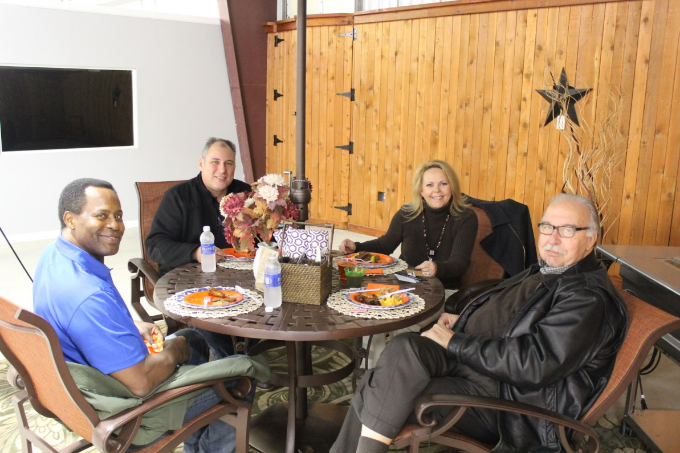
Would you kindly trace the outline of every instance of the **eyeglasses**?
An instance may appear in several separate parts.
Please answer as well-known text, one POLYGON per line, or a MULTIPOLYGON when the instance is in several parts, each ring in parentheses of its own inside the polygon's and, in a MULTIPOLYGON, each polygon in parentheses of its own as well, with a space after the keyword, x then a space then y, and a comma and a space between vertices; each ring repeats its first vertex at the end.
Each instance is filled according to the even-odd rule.
POLYGON ((553 231, 557 230, 559 236, 565 238, 573 238, 577 231, 588 230, 590 227, 577 227, 572 225, 554 226, 548 223, 538 223, 538 229, 539 233, 545 235, 552 235, 553 231))

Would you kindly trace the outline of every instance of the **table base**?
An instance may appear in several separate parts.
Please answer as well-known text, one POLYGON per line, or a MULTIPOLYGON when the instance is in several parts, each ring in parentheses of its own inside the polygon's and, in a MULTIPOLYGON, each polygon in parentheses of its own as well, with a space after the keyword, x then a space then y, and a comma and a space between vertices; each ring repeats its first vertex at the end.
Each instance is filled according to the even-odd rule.
MULTIPOLYGON (((296 452, 309 453, 328 453, 338 435, 348 409, 349 407, 323 403, 310 403, 308 409, 308 413, 306 419, 296 419, 296 452)), ((266 409, 251 420, 250 427, 250 445, 257 450, 264 453, 284 453, 286 449, 288 403, 278 403, 266 409)))

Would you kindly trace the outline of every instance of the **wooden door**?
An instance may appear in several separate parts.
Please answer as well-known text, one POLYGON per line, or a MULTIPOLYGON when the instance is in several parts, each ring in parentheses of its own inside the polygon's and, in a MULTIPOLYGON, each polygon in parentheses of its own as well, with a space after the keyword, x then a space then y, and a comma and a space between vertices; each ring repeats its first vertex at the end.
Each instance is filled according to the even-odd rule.
POLYGON ((268 34, 268 53, 266 113, 266 135, 266 173, 275 173, 283 175, 285 171, 295 171, 296 160, 295 153, 295 112, 296 104, 295 95, 296 89, 294 64, 296 59, 296 35, 294 31, 281 31, 268 34))
MULTIPOLYGON (((348 211, 335 208, 349 206, 349 173, 350 151, 342 148, 350 145, 351 119, 351 98, 341 93, 351 93, 352 41, 353 27, 344 14, 337 20, 308 20, 307 41, 307 94, 306 111, 305 176, 312 182, 312 199, 309 209, 309 222, 330 222, 341 228, 347 228, 348 211)), ((281 173, 288 171, 296 172, 296 121, 296 71, 297 39, 296 30, 289 25, 290 30, 269 33, 267 121, 268 140, 267 151, 267 172, 281 173), (274 101, 273 94, 275 89, 283 96, 274 101), (274 136, 283 141, 274 146, 274 136)))

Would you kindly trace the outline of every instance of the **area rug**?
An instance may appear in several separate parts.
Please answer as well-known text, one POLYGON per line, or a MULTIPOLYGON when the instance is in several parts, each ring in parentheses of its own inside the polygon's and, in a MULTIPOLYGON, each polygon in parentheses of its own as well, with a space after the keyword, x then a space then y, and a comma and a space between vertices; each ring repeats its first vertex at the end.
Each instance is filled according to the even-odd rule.
MULTIPOLYGON (((15 453, 21 451, 21 444, 17 429, 16 419, 11 404, 11 398, 16 392, 5 379, 9 363, 5 360, 0 360, 0 453, 15 453)), ((600 420, 596 429, 602 442, 604 453, 642 453, 647 451, 641 442, 634 438, 622 436, 619 431, 619 420, 610 416, 605 416, 600 420)), ((78 439, 76 435, 67 430, 57 421, 45 418, 29 409, 28 414, 29 423, 56 448, 62 447, 78 439)), ((323 402, 349 406, 352 393, 351 378, 330 385, 308 389, 308 399, 313 402, 323 402)), ((338 369, 347 363, 346 357, 334 351, 319 347, 313 347, 313 367, 316 372, 338 369)), ((252 411, 254 416, 270 405, 282 401, 287 401, 288 393, 287 388, 276 388, 268 391, 258 390, 252 411)), ((273 370, 286 371, 285 350, 281 348, 266 353, 267 360, 273 370)), ((445 448, 425 445, 419 451, 432 453, 449 451, 445 448)), ((251 453, 257 453, 256 450, 251 449, 251 453)), ((97 451, 93 448, 86 451, 97 451)), ((405 450, 390 450, 395 452, 405 450)))

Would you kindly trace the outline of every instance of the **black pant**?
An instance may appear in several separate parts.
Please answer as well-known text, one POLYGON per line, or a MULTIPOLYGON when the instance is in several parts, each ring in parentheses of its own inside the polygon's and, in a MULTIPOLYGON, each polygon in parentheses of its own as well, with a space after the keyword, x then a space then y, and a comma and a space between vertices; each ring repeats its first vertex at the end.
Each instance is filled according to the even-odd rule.
MULTIPOLYGON (((390 439, 394 438, 407 422, 416 423, 414 411, 415 402, 421 395, 439 393, 496 396, 498 382, 448 358, 446 350, 433 341, 417 334, 405 333, 395 337, 385 349, 378 360, 375 368, 367 372, 358 386, 349 411, 337 440, 331 449, 331 453, 352 453, 356 451, 362 424, 390 439)), ((494 445, 499 439, 496 420, 497 411, 468 409, 453 430, 494 445)), ((434 412, 440 416, 448 412, 447 408, 434 408, 434 412)))

